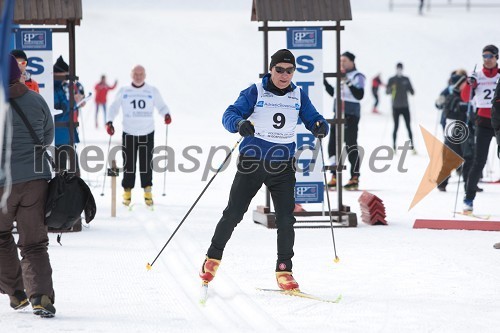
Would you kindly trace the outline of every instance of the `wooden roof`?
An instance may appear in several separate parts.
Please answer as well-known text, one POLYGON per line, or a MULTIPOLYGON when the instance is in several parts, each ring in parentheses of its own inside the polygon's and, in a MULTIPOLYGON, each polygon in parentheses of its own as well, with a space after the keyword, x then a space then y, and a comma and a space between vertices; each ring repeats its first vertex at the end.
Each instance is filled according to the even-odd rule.
POLYGON ((352 20, 350 0, 253 0, 251 21, 331 21, 352 20))
MULTIPOLYGON (((82 0, 15 0, 14 17, 14 24, 55 25, 66 25, 68 21, 74 21, 76 25, 80 25, 80 21, 82 18, 82 0)), ((0 0, 0 8, 3 8, 4 0, 0 0)))

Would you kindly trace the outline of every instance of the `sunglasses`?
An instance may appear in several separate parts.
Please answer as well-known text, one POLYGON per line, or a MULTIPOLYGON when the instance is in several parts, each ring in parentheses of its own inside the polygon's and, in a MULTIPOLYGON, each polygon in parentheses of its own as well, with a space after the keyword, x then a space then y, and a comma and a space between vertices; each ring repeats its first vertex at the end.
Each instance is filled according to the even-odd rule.
POLYGON ((27 61, 25 60, 18 61, 20 60, 17 61, 19 65, 26 65, 27 63, 27 61))
POLYGON ((485 59, 491 59, 497 56, 489 53, 486 54, 484 54, 481 56, 485 59))
POLYGON ((295 67, 284 68, 279 66, 275 66, 275 71, 280 74, 282 74, 286 72, 288 74, 293 74, 295 70, 295 67))

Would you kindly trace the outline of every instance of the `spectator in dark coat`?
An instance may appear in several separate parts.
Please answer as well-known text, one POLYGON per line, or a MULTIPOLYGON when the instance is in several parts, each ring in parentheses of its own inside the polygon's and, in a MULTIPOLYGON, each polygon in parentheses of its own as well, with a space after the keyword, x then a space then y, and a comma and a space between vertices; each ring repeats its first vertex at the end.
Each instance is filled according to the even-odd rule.
POLYGON ((47 227, 44 222, 45 208, 48 186, 47 181, 51 179, 50 167, 36 146, 28 128, 13 106, 17 106, 22 111, 33 128, 35 134, 44 145, 50 145, 54 137, 54 125, 50 110, 44 99, 38 94, 30 90, 19 81, 21 74, 16 59, 11 56, 9 92, 11 106, 7 114, 2 151, 2 166, 6 172, 0 180, 0 195, 2 199, 2 210, 0 210, 0 292, 9 295, 11 307, 16 310, 26 307, 31 300, 34 314, 44 317, 53 317, 55 313, 52 271, 47 248, 49 241, 47 233, 47 227), (14 220, 16 219, 19 236, 17 247, 12 233, 14 220), (17 248, 19 248, 22 260, 18 258, 17 248))

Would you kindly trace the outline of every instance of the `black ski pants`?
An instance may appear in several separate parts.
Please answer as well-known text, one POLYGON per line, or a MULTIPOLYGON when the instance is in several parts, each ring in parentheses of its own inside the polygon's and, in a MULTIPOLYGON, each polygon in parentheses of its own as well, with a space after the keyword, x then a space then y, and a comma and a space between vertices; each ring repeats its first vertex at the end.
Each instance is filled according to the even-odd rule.
POLYGON ((379 99, 378 88, 372 88, 372 92, 374 99, 374 108, 376 109, 379 103, 379 99))
POLYGON ((413 138, 410 123, 410 114, 409 109, 408 107, 405 107, 401 108, 393 108, 394 132, 393 130, 393 148, 396 149, 396 143, 397 133, 399 125, 399 119, 401 115, 403 116, 408 133, 411 145, 413 148, 413 138))
POLYGON ((154 144, 154 132, 146 135, 138 136, 130 135, 124 132, 122 135, 122 153, 124 161, 122 187, 125 188, 134 188, 135 184, 135 175, 137 160, 137 156, 139 156, 139 170, 141 182, 141 187, 144 188, 148 186, 152 186, 152 163, 154 144))
POLYGON ((466 185, 466 194, 465 199, 470 200, 474 200, 476 195, 477 190, 477 186, 488 157, 489 148, 491 141, 495 136, 493 128, 489 128, 480 126, 476 126, 475 135, 475 145, 473 162, 471 167, 466 185))
MULTIPOLYGON (((360 166, 361 162, 359 159, 359 154, 357 142, 358 132, 358 126, 360 118, 355 116, 347 115, 345 116, 344 135, 344 140, 346 147, 345 147, 347 155, 350 165, 350 174, 352 179, 356 175, 359 179, 360 173, 360 166)), ((328 148, 329 157, 336 156, 336 132, 335 125, 332 125, 329 137, 329 141, 328 148)), ((332 172, 334 174, 336 173, 333 169, 332 172)))
POLYGON ((235 228, 242 219, 249 206, 251 201, 263 184, 267 186, 271 194, 275 210, 277 230, 277 256, 276 271, 292 271, 293 248, 295 235, 293 226, 295 222, 293 212, 295 205, 294 191, 295 187, 295 173, 293 160, 281 162, 269 162, 252 160, 241 156, 238 165, 238 170, 234 178, 230 192, 228 204, 224 211, 222 217, 217 225, 207 253, 208 258, 221 259, 225 247, 235 228))

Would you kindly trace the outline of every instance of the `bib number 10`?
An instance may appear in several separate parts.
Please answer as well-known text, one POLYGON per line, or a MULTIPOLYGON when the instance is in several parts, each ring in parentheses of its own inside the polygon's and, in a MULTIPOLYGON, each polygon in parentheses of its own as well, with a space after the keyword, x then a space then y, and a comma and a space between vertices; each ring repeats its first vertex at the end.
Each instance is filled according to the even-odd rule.
POLYGON ((145 101, 141 99, 142 100, 133 100, 129 103, 132 104, 133 108, 136 109, 138 108, 143 109, 146 107, 146 103, 145 101))
POLYGON ((284 114, 280 113, 276 113, 275 115, 274 113, 273 120, 274 122, 273 127, 276 129, 280 129, 284 127, 285 125, 286 119, 284 114))

